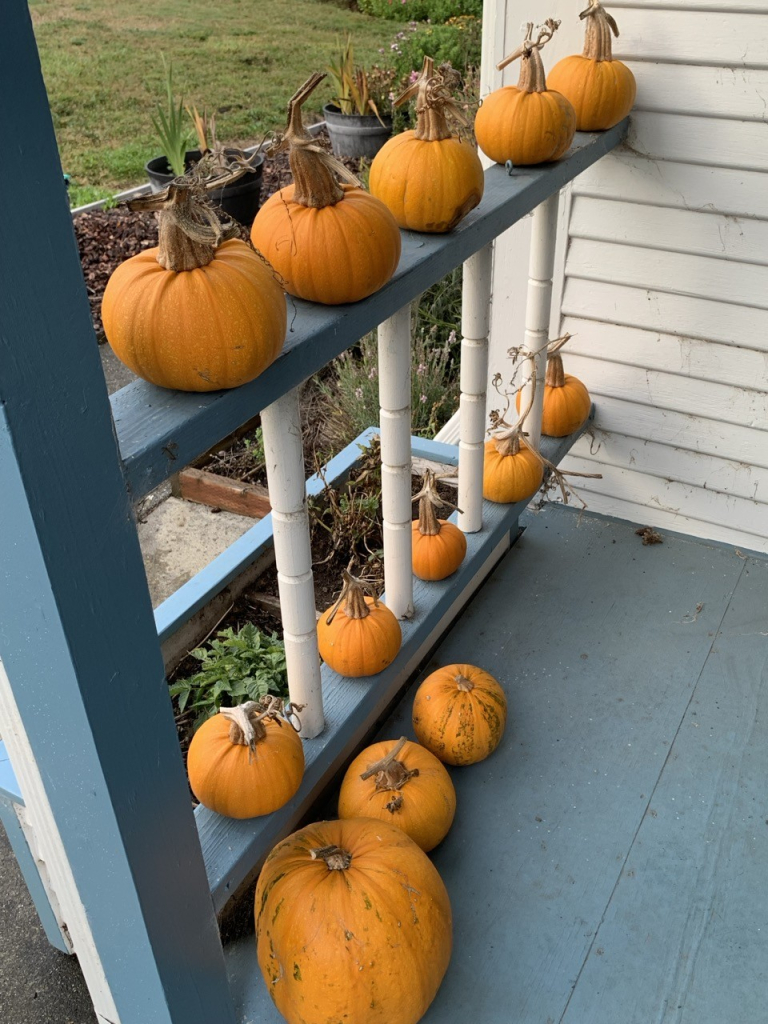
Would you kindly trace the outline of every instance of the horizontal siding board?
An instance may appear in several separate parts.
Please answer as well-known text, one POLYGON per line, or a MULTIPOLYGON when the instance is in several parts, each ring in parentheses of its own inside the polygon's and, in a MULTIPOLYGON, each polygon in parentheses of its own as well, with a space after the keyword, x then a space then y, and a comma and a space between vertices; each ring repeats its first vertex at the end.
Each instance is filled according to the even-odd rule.
POLYGON ((680 64, 744 65, 761 68, 768 68, 768 20, 761 14, 727 13, 721 10, 704 11, 666 10, 650 9, 644 6, 624 9, 618 19, 622 35, 614 42, 614 56, 621 59, 669 62, 680 64))
POLYGON ((768 266, 768 220, 743 219, 712 212, 677 210, 577 195, 573 202, 570 224, 570 237, 657 249, 768 266))
POLYGON ((768 70, 739 67, 718 67, 627 61, 637 81, 637 99, 634 111, 649 111, 762 121, 766 121, 766 104, 768 100, 768 70))
POLYGON ((567 276, 687 296, 706 298, 733 304, 768 309, 768 267, 689 254, 649 249, 645 247, 599 242, 576 238, 569 247, 566 271, 567 276))
POLYGON ((768 3, 764 0, 651 0, 641 3, 636 0, 611 0, 605 4, 606 8, 615 11, 615 17, 621 21, 624 16, 624 9, 631 8, 685 11, 689 12, 698 11, 723 11, 726 6, 730 13, 745 13, 749 14, 768 13, 768 3))
POLYGON ((634 203, 707 212, 717 212, 736 217, 768 219, 768 175, 760 172, 694 165, 673 161, 655 161, 623 149, 620 153, 610 155, 577 179, 573 189, 575 196, 582 195, 619 200, 630 200, 634 203))
POLYGON ((562 325, 562 331, 574 335, 564 352, 565 364, 568 371, 569 352, 703 380, 709 380, 738 387, 747 386, 762 392, 768 392, 768 353, 744 347, 730 346, 679 336, 566 317, 562 325))
POLYGON ((669 160, 718 167, 758 171, 764 171, 768 163, 768 128, 764 122, 736 120, 639 111, 632 116, 627 144, 629 148, 638 154, 654 160, 669 160))
POLYGON ((593 319, 633 327, 719 342, 723 344, 753 346, 762 351, 768 351, 768 311, 729 304, 712 300, 605 283, 570 278, 566 280, 561 308, 564 315, 585 319, 593 319))

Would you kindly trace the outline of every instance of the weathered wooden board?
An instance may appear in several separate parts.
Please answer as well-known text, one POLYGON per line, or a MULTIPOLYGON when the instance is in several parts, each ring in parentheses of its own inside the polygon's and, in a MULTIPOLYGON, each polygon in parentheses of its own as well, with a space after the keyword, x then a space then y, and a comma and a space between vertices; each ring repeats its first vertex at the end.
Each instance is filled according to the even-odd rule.
MULTIPOLYGON (((627 62, 637 81, 637 99, 635 110, 651 111, 761 121, 765 120, 768 95, 768 70, 744 67, 702 66, 647 62, 631 60, 627 62)), ((722 7, 725 0, 712 0, 722 7)))
POLYGON ((228 478, 205 470, 188 467, 177 474, 172 485, 174 494, 187 500, 232 512, 241 515, 261 519, 272 511, 268 491, 265 486, 228 478))
POLYGON ((644 4, 622 9, 618 18, 621 34, 614 44, 614 56, 620 59, 638 59, 679 64, 704 64, 768 68, 768 20, 760 13, 733 13, 725 3, 718 3, 718 9, 708 11, 656 9, 656 4, 644 4))

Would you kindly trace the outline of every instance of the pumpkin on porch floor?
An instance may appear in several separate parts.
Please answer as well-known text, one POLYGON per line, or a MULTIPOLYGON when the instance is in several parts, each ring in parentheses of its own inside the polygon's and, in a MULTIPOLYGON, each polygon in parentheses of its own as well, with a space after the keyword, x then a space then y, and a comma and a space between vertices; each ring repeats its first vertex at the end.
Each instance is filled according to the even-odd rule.
POLYGON ((328 666, 341 675, 356 678, 365 677, 379 673, 389 666, 398 654, 402 639, 400 627, 396 617, 376 596, 368 586, 345 570, 343 587, 339 598, 333 607, 324 612, 317 624, 319 653, 328 666))

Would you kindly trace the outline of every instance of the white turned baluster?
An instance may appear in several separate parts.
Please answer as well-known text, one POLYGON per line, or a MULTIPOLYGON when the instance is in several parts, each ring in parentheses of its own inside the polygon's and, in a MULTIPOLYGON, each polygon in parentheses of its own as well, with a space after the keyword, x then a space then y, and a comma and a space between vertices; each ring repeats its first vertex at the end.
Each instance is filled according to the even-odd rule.
POLYGON ((386 605, 400 619, 413 616, 411 465, 411 306, 405 306, 378 327, 378 344, 382 477, 382 501, 386 605))
POLYGON ((546 352, 549 336, 555 251, 557 235, 559 194, 555 194, 543 202, 535 211, 533 217, 526 313, 525 347, 533 356, 523 368, 523 378, 526 382, 521 398, 521 408, 525 408, 530 395, 532 370, 535 363, 537 384, 533 407, 526 420, 525 431, 532 445, 538 449, 540 443, 544 385, 546 370, 546 352))
POLYGON ((319 655, 317 645, 316 614, 306 497, 301 422, 298 389, 294 389, 263 410, 261 417, 270 501, 272 510, 274 544, 286 656, 290 701, 305 706, 300 715, 302 737, 311 738, 320 734, 324 726, 319 655))
POLYGON ((465 533, 478 532, 482 527, 482 505, 484 448, 486 421, 486 393, 488 369, 488 346, 492 277, 493 247, 492 242, 468 259, 463 268, 460 424, 458 494, 458 507, 462 510, 458 517, 458 526, 465 533))

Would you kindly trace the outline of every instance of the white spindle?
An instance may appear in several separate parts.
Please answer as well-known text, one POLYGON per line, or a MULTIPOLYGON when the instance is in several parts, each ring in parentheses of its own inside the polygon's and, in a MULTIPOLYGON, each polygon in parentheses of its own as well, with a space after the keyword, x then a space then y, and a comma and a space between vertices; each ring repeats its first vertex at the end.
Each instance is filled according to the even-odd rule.
MULTIPOLYGON (((542 203, 535 211, 533 217, 526 313, 525 347, 533 357, 522 370, 526 381, 530 380, 532 369, 535 364, 537 386, 533 407, 526 420, 525 430, 532 445, 538 448, 540 443, 544 380, 546 371, 546 351, 549 335, 555 251, 557 236, 559 194, 554 194, 542 203)), ((525 385, 521 399, 521 407, 525 408, 529 397, 531 385, 529 381, 525 385)))
POLYGON ((459 528, 466 533, 478 532, 482 527, 482 503, 484 448, 486 421, 486 393, 488 370, 488 344, 492 278, 493 246, 492 242, 465 261, 463 270, 460 421, 458 505, 461 510, 458 519, 459 528))
POLYGON ((300 409, 298 389, 294 389, 267 407, 261 415, 273 525, 274 544, 283 627, 290 698, 292 703, 306 705, 300 714, 302 736, 309 738, 319 735, 324 726, 319 655, 317 645, 316 614, 306 497, 300 409))
POLYGON ((405 306, 381 325, 378 330, 379 383, 382 470, 382 500, 386 604, 399 619, 413 616, 411 465, 411 306, 405 306))

